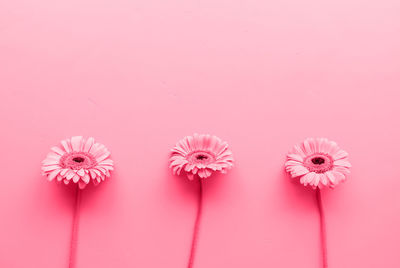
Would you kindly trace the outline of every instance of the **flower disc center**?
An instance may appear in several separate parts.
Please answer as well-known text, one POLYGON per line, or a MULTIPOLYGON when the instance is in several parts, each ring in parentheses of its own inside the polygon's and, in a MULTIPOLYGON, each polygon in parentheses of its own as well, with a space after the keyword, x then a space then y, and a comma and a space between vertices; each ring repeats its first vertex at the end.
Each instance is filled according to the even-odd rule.
POLYGON ((199 155, 196 156, 196 159, 199 160, 204 160, 208 159, 208 156, 199 154, 199 155))
POLYGON ((215 158, 211 153, 203 151, 196 151, 198 152, 193 152, 189 157, 189 158, 192 163, 196 163, 207 164, 212 162, 216 159, 215 158))
POLYGON ((321 157, 315 157, 311 159, 312 163, 317 164, 315 165, 320 165, 325 163, 325 159, 321 157))
POLYGON ((97 164, 97 162, 94 157, 90 154, 85 152, 72 152, 64 154, 60 160, 60 162, 63 168, 70 168, 76 170, 83 168, 83 169, 87 169, 91 168, 97 164))
POLYGON ((74 157, 72 160, 78 163, 84 162, 86 160, 82 157, 74 157))
POLYGON ((311 172, 322 173, 326 172, 332 169, 333 165, 333 159, 328 155, 320 153, 321 154, 314 154, 305 158, 304 162, 304 166, 311 172))

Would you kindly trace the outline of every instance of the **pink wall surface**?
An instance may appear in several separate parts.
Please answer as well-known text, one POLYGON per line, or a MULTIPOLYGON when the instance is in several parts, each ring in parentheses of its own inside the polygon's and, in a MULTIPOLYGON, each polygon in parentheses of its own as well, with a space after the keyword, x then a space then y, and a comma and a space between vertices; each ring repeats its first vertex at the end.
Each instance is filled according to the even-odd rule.
POLYGON ((176 141, 195 132, 214 134, 229 142, 236 159, 236 166, 229 174, 215 176, 205 182, 205 203, 195 268, 288 267, 321 268, 318 214, 314 192, 301 186, 286 175, 283 168, 286 153, 293 145, 307 137, 323 136, 335 140, 349 152, 353 168, 348 181, 335 189, 322 191, 327 220, 329 263, 331 268, 399 268, 400 264, 398 254, 400 238, 400 125, 400 2, 396 0, 280 1, 250 0, 216 0, 192 1, 176 0, 52 1, 0 0, 0 152, 1 179, 0 202, 0 267, 67 267, 73 208, 74 192, 72 188, 47 182, 41 175, 40 166, 50 147, 67 137, 75 135, 93 136, 111 150, 116 169, 112 178, 98 187, 85 189, 82 198, 77 267, 153 267, 184 268, 187 262, 196 207, 196 187, 182 177, 173 177, 168 167, 169 151, 176 141))

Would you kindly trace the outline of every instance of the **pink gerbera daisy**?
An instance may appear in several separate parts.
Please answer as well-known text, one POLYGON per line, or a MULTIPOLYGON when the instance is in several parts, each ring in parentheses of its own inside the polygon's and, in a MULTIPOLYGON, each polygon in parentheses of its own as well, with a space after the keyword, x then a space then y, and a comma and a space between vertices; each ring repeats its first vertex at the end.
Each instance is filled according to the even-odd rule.
POLYGON ((287 154, 286 170, 290 173, 292 177, 300 177, 300 182, 306 186, 309 185, 316 189, 316 197, 320 220, 321 249, 322 257, 322 268, 328 268, 328 260, 326 236, 326 223, 321 194, 321 189, 324 186, 334 187, 345 180, 351 166, 350 162, 348 160, 348 154, 344 150, 340 149, 336 143, 325 138, 308 138, 302 143, 296 146, 287 154))
POLYGON ((346 175, 350 173, 349 169, 351 165, 349 161, 347 152, 339 148, 336 143, 325 138, 308 138, 303 143, 294 146, 292 150, 287 156, 286 171, 290 173, 292 177, 300 177, 300 181, 304 186, 311 185, 313 188, 327 186, 333 188, 346 179, 346 175))
POLYGON ((188 268, 192 268, 194 264, 195 252, 197 244, 199 231, 200 221, 202 215, 203 191, 203 178, 207 178, 212 175, 213 172, 218 171, 222 173, 226 173, 228 169, 233 168, 233 155, 229 148, 227 143, 215 136, 194 134, 193 136, 187 136, 178 142, 172 150, 172 154, 170 158, 170 168, 172 168, 174 174, 180 174, 183 169, 186 173, 188 178, 192 181, 197 174, 197 182, 199 187, 196 218, 194 225, 193 234, 188 263, 188 268))
POLYGON ((42 170, 44 175, 51 181, 56 178, 58 181, 62 181, 66 184, 70 183, 71 181, 78 184, 80 189, 84 189, 91 180, 96 185, 110 176, 110 171, 113 170, 113 161, 109 159, 110 153, 105 146, 99 143, 96 143, 92 137, 88 138, 87 140, 80 136, 75 136, 68 139, 61 141, 61 145, 52 147, 51 151, 43 162, 42 170))
POLYGON ((172 154, 170 158, 170 168, 172 168, 174 174, 180 174, 183 169, 191 181, 196 174, 201 178, 208 178, 213 172, 218 171, 222 173, 226 173, 228 169, 233 168, 233 155, 228 146, 228 144, 217 137, 206 134, 195 134, 192 136, 187 136, 178 142, 172 150, 172 154))

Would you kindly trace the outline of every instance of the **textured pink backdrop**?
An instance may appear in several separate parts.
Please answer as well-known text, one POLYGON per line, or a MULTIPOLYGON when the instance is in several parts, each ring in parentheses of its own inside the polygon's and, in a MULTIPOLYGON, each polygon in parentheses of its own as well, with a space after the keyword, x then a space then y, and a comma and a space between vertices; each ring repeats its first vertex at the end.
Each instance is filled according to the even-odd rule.
POLYGON ((117 167, 112 179, 98 187, 85 190, 82 201, 77 267, 153 267, 184 268, 187 260, 195 211, 196 191, 188 181, 171 175, 167 167, 168 152, 178 139, 195 132, 207 132, 218 135, 229 142, 237 160, 236 168, 226 176, 218 176, 205 182, 205 204, 196 265, 200 268, 285 267, 319 268, 320 262, 317 209, 313 193, 290 181, 283 171, 286 150, 308 136, 325 136, 336 141, 349 152, 354 169, 347 183, 332 191, 322 192, 327 215, 329 261, 332 268, 399 268, 400 217, 399 126, 400 104, 400 2, 396 0, 365 1, 357 0, 321 1, 210 0, 82 1, 43 1, 0 0, 0 152, 1 174, 0 207, 0 267, 66 267, 73 208, 73 190, 48 182, 40 175, 40 163, 52 145, 66 137, 74 135, 92 135, 111 150, 117 167))

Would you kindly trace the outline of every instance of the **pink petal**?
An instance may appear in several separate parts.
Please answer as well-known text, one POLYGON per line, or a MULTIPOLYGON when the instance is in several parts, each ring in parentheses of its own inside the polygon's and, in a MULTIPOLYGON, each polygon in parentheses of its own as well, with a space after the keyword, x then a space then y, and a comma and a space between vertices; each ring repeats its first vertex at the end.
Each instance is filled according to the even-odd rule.
POLYGON ((293 154, 297 154, 300 155, 303 159, 307 156, 306 155, 302 149, 301 149, 299 145, 295 145, 293 148, 293 154))
POLYGON ((305 185, 306 181, 305 183, 307 177, 305 177, 309 174, 305 174, 305 175, 300 177, 300 183, 304 185, 305 185))
POLYGON ((289 160, 293 160, 299 162, 303 162, 303 158, 299 155, 297 154, 288 154, 288 156, 289 160))
POLYGON ((64 152, 61 148, 57 147, 59 146, 55 146, 51 148, 51 150, 59 155, 61 155, 61 156, 65 154, 65 150, 64 152))
POLYGON ((302 166, 296 166, 292 168, 292 173, 291 171, 292 176, 296 177, 299 176, 309 173, 309 170, 306 168, 302 166))
POLYGON ((63 168, 60 174, 63 176, 70 170, 67 168, 64 169, 63 168))
POLYGON ((91 152, 90 153, 96 158, 100 157, 101 156, 105 153, 107 152, 107 150, 105 146, 101 144, 97 144, 99 143, 95 144, 97 146, 92 146, 91 152), (92 148, 95 147, 94 149, 92 148))
POLYGON ((344 175, 342 173, 334 171, 332 171, 332 173, 335 177, 337 181, 337 182, 341 182, 345 180, 346 179, 344 175))
POLYGON ((96 174, 96 175, 100 177, 103 175, 96 169, 92 169, 96 174))
POLYGON ((336 171, 341 173, 345 175, 346 174, 350 174, 350 172, 349 168, 341 166, 334 166, 333 169, 333 171, 336 171))
POLYGON ((187 164, 185 167, 185 171, 188 172, 189 172, 195 167, 191 164, 187 164))
POLYGON ((90 182, 90 178, 88 174, 84 174, 84 177, 83 175, 82 179, 86 184, 90 182))
POLYGON ((49 177, 47 177, 49 181, 52 181, 61 171, 61 169, 56 169, 58 170, 54 170, 47 176, 49 177))
POLYGON ((97 166, 97 170, 98 170, 105 175, 107 174, 107 170, 101 167, 97 166))
POLYGON ((186 139, 187 146, 188 146, 190 151, 194 151, 195 149, 193 142, 193 137, 191 136, 187 136, 186 139))
POLYGON ((69 170, 65 177, 68 181, 69 180, 71 179, 76 175, 74 171, 70 170, 69 170))
POLYGON ((92 179, 95 179, 96 177, 96 172, 95 174, 94 170, 89 170, 90 175, 92 179))
POLYGON ((205 171, 206 177, 207 177, 211 176, 212 172, 208 169, 204 169, 205 171))
POLYGON ((331 171, 327 171, 325 174, 331 183, 332 184, 334 185, 337 184, 335 177, 331 171))
POLYGON ((326 174, 320 174, 320 179, 323 185, 327 186, 328 184, 328 178, 326 174))
POLYGON ((329 155, 335 155, 340 149, 337 144, 336 142, 332 141, 328 142, 330 143, 330 148, 328 152, 329 155))
POLYGON ((173 174, 175 174, 180 175, 182 167, 184 166, 182 165, 178 166, 177 166, 173 168, 173 174))
POLYGON ((311 144, 310 139, 306 139, 303 143, 303 148, 306 155, 309 155, 314 153, 314 152, 311 147, 310 142, 311 144))
POLYGON ((60 160, 61 158, 61 156, 60 155, 53 152, 51 152, 47 155, 46 159, 51 160, 49 159, 56 160, 60 160))
POLYGON ((332 157, 334 160, 338 160, 344 158, 345 158, 349 155, 348 154, 347 152, 343 150, 339 150, 337 153, 332 156, 332 157))
POLYGON ((48 165, 46 166, 53 165, 59 165, 59 161, 54 159, 46 159, 42 161, 43 165, 48 165))
POLYGON ((321 175, 319 174, 315 174, 314 179, 313 177, 313 181, 312 183, 314 187, 318 186, 319 183, 321 179, 321 175))
POLYGON ((94 138, 90 137, 89 136, 88 140, 87 140, 85 145, 83 149, 84 152, 89 152, 91 148, 94 143, 94 138))
POLYGON ((316 173, 315 172, 311 172, 305 175, 307 177, 304 180, 306 184, 305 185, 309 184, 313 184, 311 183, 313 182, 316 175, 316 173))
POLYGON ((292 160, 288 160, 285 164, 285 166, 302 166, 304 165, 300 162, 292 160))
POLYGON ((197 172, 199 173, 197 173, 200 178, 205 178, 206 176, 206 174, 205 169, 202 169, 197 172))
POLYGON ((98 164, 105 165, 113 166, 113 160, 109 159, 107 159, 102 161, 98 164))
POLYGON ((100 167, 104 169, 109 171, 114 170, 113 166, 105 165, 97 165, 100 167))
POLYGON ((82 177, 83 175, 84 177, 85 173, 83 169, 81 168, 77 173, 78 175, 82 177))
POLYGON ((80 189, 84 189, 86 187, 86 183, 82 182, 84 181, 79 181, 79 185, 78 183, 80 189))
POLYGON ((336 160, 335 162, 334 160, 334 165, 337 166, 341 166, 345 167, 350 168, 351 166, 350 162, 346 160, 336 160))
POLYGON ((83 137, 81 136, 73 136, 75 137, 71 137, 71 142, 72 150, 76 152, 77 152, 81 151, 81 147, 83 139, 83 137))
POLYGON ((192 170, 193 175, 194 174, 198 174, 197 173, 199 169, 196 167, 195 166, 192 170))
POLYGON ((50 166, 42 166, 42 170, 46 172, 51 171, 58 169, 60 169, 60 166, 58 165, 52 165, 50 166))
POLYGON ((107 158, 110 154, 110 152, 108 151, 106 151, 98 157, 96 159, 97 162, 100 162, 107 158))
POLYGON ((75 183, 79 181, 80 177, 79 175, 75 174, 73 177, 73 182, 75 183))
POLYGON ((69 141, 67 140, 62 140, 61 143, 65 150, 65 151, 69 153, 70 151, 71 153, 71 149, 69 145, 69 141))

